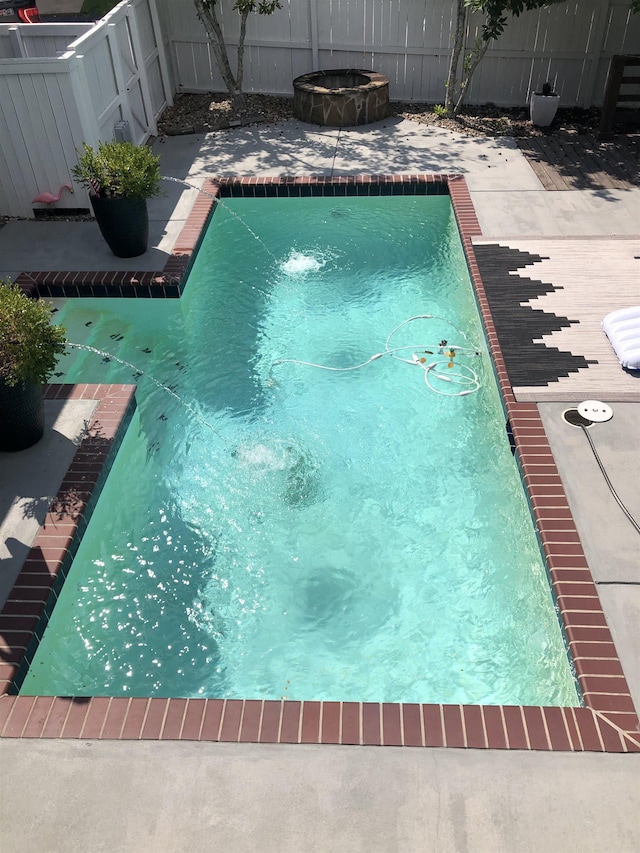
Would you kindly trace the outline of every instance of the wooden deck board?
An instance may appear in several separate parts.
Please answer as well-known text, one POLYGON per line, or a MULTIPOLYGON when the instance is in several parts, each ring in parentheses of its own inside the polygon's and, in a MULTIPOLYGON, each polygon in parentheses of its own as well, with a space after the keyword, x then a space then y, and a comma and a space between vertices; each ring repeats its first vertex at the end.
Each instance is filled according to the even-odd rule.
POLYGON ((619 135, 610 141, 602 141, 589 136, 560 131, 552 135, 518 139, 517 144, 546 190, 553 191, 584 189, 628 189, 640 186, 640 134, 619 135))

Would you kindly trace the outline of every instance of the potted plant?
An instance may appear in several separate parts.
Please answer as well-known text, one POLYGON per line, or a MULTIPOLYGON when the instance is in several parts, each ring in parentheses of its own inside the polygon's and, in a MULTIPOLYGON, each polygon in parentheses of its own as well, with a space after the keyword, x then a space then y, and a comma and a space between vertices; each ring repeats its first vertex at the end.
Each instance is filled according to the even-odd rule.
POLYGON ((66 330, 60 326, 51 324, 51 306, 42 300, 30 298, 21 288, 7 280, 0 279, 0 451, 15 451, 27 448, 39 441, 44 432, 44 408, 41 385, 47 381, 55 366, 58 355, 64 352, 66 340, 66 330))
POLYGON ((530 117, 533 124, 542 127, 549 126, 552 122, 556 114, 559 104, 559 95, 554 91, 551 82, 546 82, 543 86, 541 92, 534 92, 531 94, 530 107, 530 117))
POLYGON ((150 148, 127 142, 114 141, 102 143, 95 149, 85 143, 72 172, 77 181, 88 189, 94 214, 101 232, 111 251, 118 257, 134 257, 146 252, 148 240, 148 220, 147 199, 160 193, 160 183, 159 156, 153 154, 150 148))

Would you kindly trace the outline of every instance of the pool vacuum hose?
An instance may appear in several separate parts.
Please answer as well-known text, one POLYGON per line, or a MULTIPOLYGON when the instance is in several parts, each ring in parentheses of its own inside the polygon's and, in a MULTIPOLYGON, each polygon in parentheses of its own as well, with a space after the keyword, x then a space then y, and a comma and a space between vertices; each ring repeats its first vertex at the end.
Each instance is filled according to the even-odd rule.
POLYGON ((442 320, 461 334, 464 334, 446 319, 435 315, 423 314, 408 318, 395 327, 387 337, 384 350, 373 355, 360 364, 344 367, 334 367, 296 359, 285 358, 274 361, 274 365, 289 363, 335 372, 346 372, 360 369, 381 358, 387 356, 410 365, 421 367, 424 373, 424 381, 428 388, 435 393, 447 397, 460 397, 475 393, 481 386, 478 373, 468 365, 454 362, 458 354, 476 358, 482 354, 478 348, 451 344, 444 338, 436 345, 405 345, 391 348, 392 337, 404 326, 414 321, 424 319, 442 320), (448 383, 453 386, 451 390, 444 390, 433 385, 434 380, 448 383), (412 352, 410 357, 401 357, 400 352, 412 352), (426 355, 437 357, 429 361, 426 355))

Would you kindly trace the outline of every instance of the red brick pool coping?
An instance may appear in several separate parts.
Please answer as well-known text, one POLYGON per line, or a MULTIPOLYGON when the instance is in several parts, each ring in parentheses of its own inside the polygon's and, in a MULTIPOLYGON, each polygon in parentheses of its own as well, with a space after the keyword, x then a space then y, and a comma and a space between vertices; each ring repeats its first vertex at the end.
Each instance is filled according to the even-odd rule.
MULTIPOLYGON (((549 576, 582 693, 584 707, 487 706, 295 701, 101 697, 34 697, 10 695, 10 690, 48 602, 68 569, 86 521, 85 512, 100 491, 103 473, 118 445, 134 404, 134 387, 117 385, 48 386, 47 395, 56 398, 99 400, 97 409, 0 617, 0 731, 2 737, 197 740, 266 743, 300 743, 613 752, 640 751, 638 719, 536 404, 515 402, 471 242, 481 232, 464 178, 458 175, 389 176, 228 178, 208 182, 211 193, 249 196, 331 194, 338 195, 441 192, 451 196, 524 481, 547 564, 549 576)), ((164 270, 158 273, 26 273, 17 280, 42 295, 179 297, 203 229, 211 213, 213 199, 199 196, 164 270)))

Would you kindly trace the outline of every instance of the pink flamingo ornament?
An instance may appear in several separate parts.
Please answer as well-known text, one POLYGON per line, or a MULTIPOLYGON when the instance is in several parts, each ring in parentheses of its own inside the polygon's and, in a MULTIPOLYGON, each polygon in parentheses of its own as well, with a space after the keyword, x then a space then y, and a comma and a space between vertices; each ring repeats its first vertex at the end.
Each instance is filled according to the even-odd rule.
POLYGON ((68 189, 73 194, 73 188, 71 184, 65 184, 60 187, 57 195, 53 195, 52 193, 45 191, 36 196, 32 201, 32 203, 38 203, 51 204, 59 201, 63 193, 64 189, 68 189))

